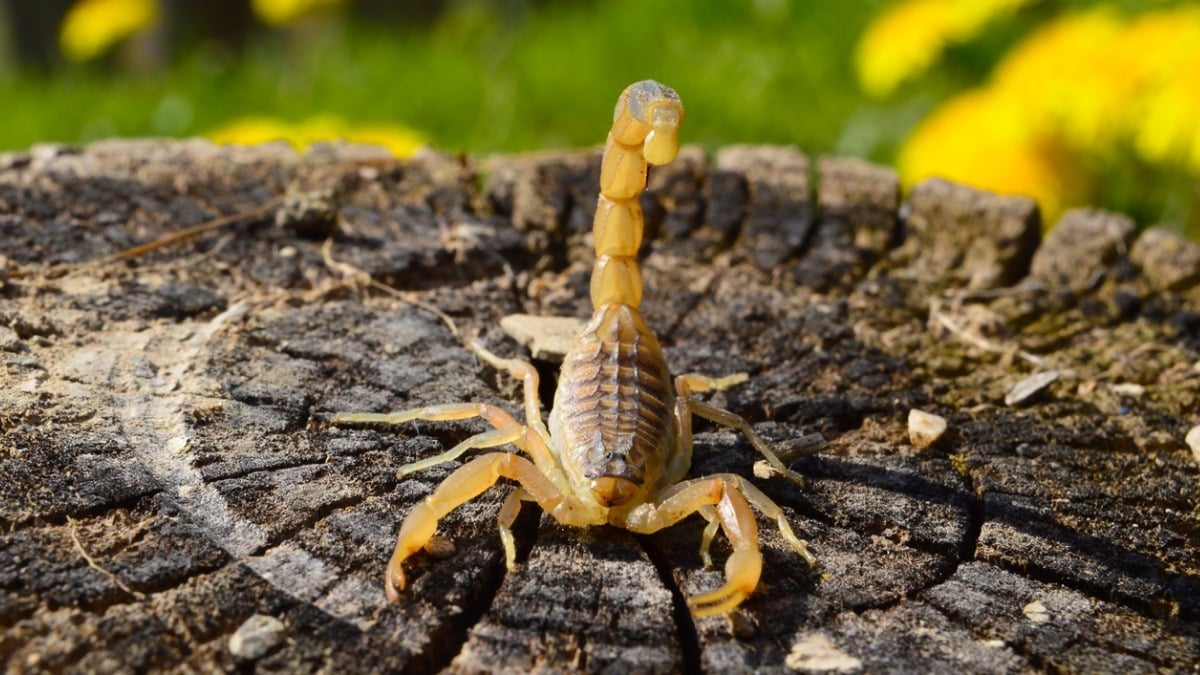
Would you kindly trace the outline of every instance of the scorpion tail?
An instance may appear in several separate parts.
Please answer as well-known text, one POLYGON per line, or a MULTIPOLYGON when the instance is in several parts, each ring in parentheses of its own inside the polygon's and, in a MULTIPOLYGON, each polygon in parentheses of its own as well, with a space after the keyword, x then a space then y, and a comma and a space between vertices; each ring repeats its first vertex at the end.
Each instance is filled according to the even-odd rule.
POLYGON ((638 308, 642 297, 642 282, 636 256, 643 238, 644 218, 638 197, 646 185, 647 164, 661 165, 673 161, 679 150, 678 130, 684 119, 684 110, 677 92, 653 80, 645 80, 631 85, 622 92, 614 113, 614 121, 605 146, 600 177, 600 195, 594 222, 594 242, 597 258, 591 278, 591 297, 594 307, 617 303, 638 308))

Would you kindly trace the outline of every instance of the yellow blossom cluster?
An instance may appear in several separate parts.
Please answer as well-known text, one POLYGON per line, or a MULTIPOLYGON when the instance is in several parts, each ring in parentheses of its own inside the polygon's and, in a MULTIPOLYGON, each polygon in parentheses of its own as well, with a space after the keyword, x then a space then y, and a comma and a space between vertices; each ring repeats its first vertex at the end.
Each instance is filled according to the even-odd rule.
POLYGON ((902 147, 896 162, 904 185, 911 185, 924 178, 935 176, 1002 193, 1028 196, 1038 200, 1047 223, 1053 223, 1064 207, 1082 200, 1088 187, 1086 177, 1074 166, 1070 153, 1053 136, 1033 134, 1021 122, 1024 112, 1020 101, 997 96, 993 90, 981 89, 960 94, 923 121, 902 147))
MULTIPOLYGON (((71 6, 60 25, 59 34, 60 49, 67 59, 76 62, 85 62, 102 55, 123 39, 149 28, 158 20, 158 0, 79 0, 71 6)), ((331 13, 344 7, 349 0, 251 0, 250 5, 255 15, 266 24, 273 26, 286 26, 306 17, 331 13)))
POLYGON ((902 82, 918 75, 935 62, 947 46, 968 41, 994 20, 1012 13, 1035 0, 907 0, 895 4, 873 21, 859 42, 855 56, 855 64, 860 84, 870 95, 881 97, 890 93, 902 82))
POLYGON ((251 7, 256 16, 266 24, 274 26, 284 26, 306 17, 323 14, 330 13, 341 8, 346 4, 346 0, 252 0, 251 7))
POLYGON ((352 125, 341 119, 333 116, 320 116, 294 123, 267 117, 256 117, 239 119, 208 132, 206 136, 215 143, 249 145, 283 140, 302 151, 315 142, 338 140, 384 147, 397 157, 408 157, 426 142, 419 133, 401 126, 367 125, 352 125))
POLYGON ((903 147, 897 162, 906 184, 934 174, 996 191, 1032 196, 1040 201, 1050 224, 1061 208, 1093 198, 1085 164, 1118 157, 1131 151, 1150 164, 1181 167, 1200 175, 1200 6, 1185 5, 1127 17, 1108 6, 1063 16, 1036 31, 1001 60, 986 86, 962 94, 943 105, 921 123, 903 147))
POLYGON ((61 51, 67 59, 77 62, 88 61, 104 53, 121 40, 147 28, 158 20, 157 0, 80 0, 71 7, 60 24, 59 39, 61 51))

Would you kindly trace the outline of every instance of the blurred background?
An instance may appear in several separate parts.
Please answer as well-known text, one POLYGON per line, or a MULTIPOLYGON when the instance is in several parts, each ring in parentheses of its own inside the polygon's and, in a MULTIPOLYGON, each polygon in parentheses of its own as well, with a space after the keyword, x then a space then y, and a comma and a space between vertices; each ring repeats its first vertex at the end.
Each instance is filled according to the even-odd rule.
POLYGON ((114 136, 205 136, 219 142, 251 143, 284 138, 298 147, 330 137, 382 144, 403 157, 421 144, 477 154, 591 146, 602 143, 616 96, 631 81, 656 78, 679 90, 689 113, 684 139, 713 149, 729 143, 789 143, 809 152, 849 154, 896 166, 907 186, 930 174, 1039 200, 1049 225, 1070 206, 1092 204, 1130 213, 1144 226, 1160 223, 1200 240, 1200 5, 1195 2, 1031 0, 854 0, 836 3, 803 1, 529 0, 0 0, 0 152, 43 142, 81 143, 114 136))

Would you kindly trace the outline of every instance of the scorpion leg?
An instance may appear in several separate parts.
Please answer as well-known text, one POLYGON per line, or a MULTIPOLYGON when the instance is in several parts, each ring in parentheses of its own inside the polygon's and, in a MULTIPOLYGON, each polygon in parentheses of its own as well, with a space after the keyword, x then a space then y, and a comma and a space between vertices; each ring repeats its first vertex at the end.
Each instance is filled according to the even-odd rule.
POLYGON ((495 354, 488 350, 478 341, 473 341, 468 344, 468 348, 486 363, 496 369, 505 371, 513 377, 522 381, 526 424, 533 428, 544 441, 549 445, 549 434, 542 419, 539 398, 539 376, 535 366, 525 361, 517 359, 506 359, 495 354))
POLYGON ((498 520, 500 535, 505 551, 506 569, 514 568, 516 555, 515 542, 511 529, 520 511, 522 501, 533 501, 532 497, 522 488, 516 488, 507 496, 500 510, 498 520))
POLYGON ((700 554, 703 564, 706 568, 710 568, 714 565, 709 551, 712 541, 716 535, 720 525, 720 521, 714 508, 710 506, 705 506, 698 510, 698 513, 708 521, 702 536, 700 548, 700 554))
POLYGON ((513 377, 522 381, 526 426, 533 431, 535 435, 526 435, 526 443, 517 445, 529 454, 542 473, 548 477, 561 492, 569 490, 567 479, 549 448, 551 443, 550 435, 541 415, 539 393, 539 376, 535 367, 526 361, 501 357, 488 350, 478 341, 472 341, 467 347, 486 363, 498 370, 504 370, 513 377))
POLYGON ((681 375, 676 378, 676 389, 678 397, 685 401, 689 412, 714 422, 740 431, 773 469, 799 485, 803 485, 803 477, 783 464, 779 458, 757 434, 746 419, 732 412, 702 402, 692 397, 693 392, 723 389, 745 381, 748 377, 744 372, 718 379, 692 373, 681 375))
MULTIPOLYGON (((742 431, 754 446, 776 469, 796 482, 802 482, 802 477, 784 466, 782 462, 753 431, 745 419, 731 412, 710 406, 692 398, 692 392, 720 389, 739 384, 747 379, 747 374, 740 373, 721 378, 712 378, 697 374, 684 374, 675 379, 678 397, 676 403, 677 451, 670 461, 668 475, 673 480, 679 480, 690 466, 692 453, 692 435, 691 414, 695 414, 742 431)), ((728 474, 728 479, 736 484, 751 504, 766 516, 775 520, 781 535, 793 550, 811 566, 818 562, 808 550, 806 542, 795 534, 782 509, 764 493, 751 483, 733 474, 728 474)), ((700 554, 705 566, 712 566, 709 548, 717 530, 717 521, 710 506, 698 510, 709 522, 702 537, 700 554)), ((679 483, 663 493, 660 499, 667 500, 687 483, 679 483)))
POLYGON ((796 535, 789 522, 783 509, 752 483, 735 474, 722 474, 732 482, 736 484, 739 490, 754 507, 765 516, 774 520, 781 535, 796 553, 803 558, 810 567, 817 565, 817 559, 807 550, 807 543, 796 535))
POLYGON ((434 421, 445 421, 469 419, 477 417, 484 419, 495 427, 494 431, 470 437, 445 452, 401 466, 397 471, 397 478, 456 459, 469 449, 491 447, 511 442, 524 449, 523 426, 504 410, 489 404, 481 403, 458 403, 423 407, 394 413, 346 413, 335 415, 332 419, 333 423, 378 424, 398 424, 415 420, 434 421), (502 436, 505 440, 495 441, 502 436))
MULTIPOLYGON (((547 510, 551 510, 562 501, 562 494, 529 460, 513 453, 497 452, 477 457, 456 470, 439 485, 435 492, 411 510, 401 526, 394 551, 388 564, 385 585, 388 598, 395 601, 408 582, 403 569, 403 562, 425 546, 436 530, 438 522, 457 507, 473 499, 496 483, 501 476, 518 481, 522 494, 517 500, 527 496, 547 510)), ((511 525, 510 516, 514 518, 516 509, 507 501, 501 510, 502 526, 511 525)), ((497 430, 489 433, 498 435, 506 430, 497 430)), ((520 427, 508 433, 521 433, 520 427)), ((510 551, 506 543, 506 558, 510 551)))
MULTIPOLYGON (((680 483, 690 468, 693 448, 692 435, 692 416, 687 404, 688 399, 682 395, 676 399, 674 419, 676 427, 676 446, 669 458, 665 473, 665 481, 671 487, 660 493, 659 499, 663 501, 684 485, 680 483)), ((710 569, 713 565, 709 550, 720 524, 715 511, 712 506, 707 505, 697 510, 708 522, 703 534, 699 553, 705 567, 710 569)))
MULTIPOLYGON (((536 441, 527 434, 521 434, 511 442, 530 455, 539 468, 561 489, 565 488, 566 480, 549 450, 549 434, 541 417, 538 395, 539 379, 536 369, 529 363, 515 359, 505 359, 494 354, 476 341, 468 345, 471 351, 494 368, 505 371, 523 382, 526 427, 536 434, 536 441)), ((455 403, 422 407, 391 413, 340 413, 333 416, 330 421, 335 424, 379 424, 396 425, 411 421, 449 421, 482 418, 498 430, 521 426, 509 413, 494 405, 483 403, 455 403)), ((465 445, 465 442, 437 455, 402 466, 396 474, 400 477, 453 460, 472 447, 490 447, 465 445)))

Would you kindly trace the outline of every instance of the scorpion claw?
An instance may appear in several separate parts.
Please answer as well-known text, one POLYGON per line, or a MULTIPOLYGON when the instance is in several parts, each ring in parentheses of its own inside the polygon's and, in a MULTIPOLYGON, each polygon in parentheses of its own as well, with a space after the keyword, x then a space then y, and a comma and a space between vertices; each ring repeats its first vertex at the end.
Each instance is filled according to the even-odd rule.
POLYGON ((698 617, 704 617, 727 613, 736 607, 747 598, 757 585, 761 573, 762 561, 761 553, 756 550, 740 550, 732 553, 726 564, 726 583, 718 589, 688 598, 687 603, 693 614, 698 617))
POLYGON ((697 619, 729 613, 744 601, 748 595, 744 592, 738 591, 724 598, 714 598, 711 604, 699 603, 699 597, 706 597, 710 594, 689 599, 688 605, 691 612, 697 619))
POLYGON ((407 580, 402 567, 401 563, 393 558, 388 566, 385 578, 385 589, 387 597, 391 602, 399 601, 400 593, 407 585, 407 580))

